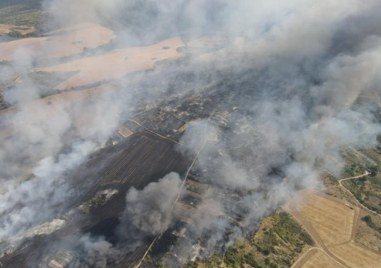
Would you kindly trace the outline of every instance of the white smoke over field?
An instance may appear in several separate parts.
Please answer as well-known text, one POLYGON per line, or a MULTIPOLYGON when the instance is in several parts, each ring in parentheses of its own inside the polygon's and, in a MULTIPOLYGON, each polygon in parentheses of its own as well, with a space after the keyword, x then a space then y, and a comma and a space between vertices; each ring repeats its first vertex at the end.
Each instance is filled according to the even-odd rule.
POLYGON ((32 178, 23 182, 13 181, 3 182, 2 189, 3 193, 0 198, 1 202, 0 209, 0 213, 1 217, 0 222, 0 240, 14 239, 21 233, 34 226, 49 220, 63 212, 62 210, 66 201, 71 197, 76 195, 75 189, 71 189, 69 183, 66 179, 67 171, 71 170, 79 166, 89 153, 94 149, 94 144, 87 142, 86 143, 74 144, 70 153, 58 155, 56 159, 52 157, 47 157, 41 160, 36 168, 34 169, 32 178))
MULTIPOLYGON (((107 267, 108 260, 115 258, 121 254, 111 246, 112 244, 99 237, 98 238, 90 237, 89 235, 85 235, 80 238, 77 246, 78 250, 83 257, 80 267, 89 267, 100 268, 107 267)), ((73 268, 77 266, 74 264, 73 268)))
POLYGON ((141 239, 147 236, 160 234, 167 230, 172 223, 173 215, 174 203, 178 195, 180 194, 181 180, 177 173, 170 173, 158 181, 148 184, 143 190, 139 191, 134 188, 130 189, 126 196, 126 208, 122 215, 120 227, 120 233, 128 240, 132 240, 141 239), (142 234, 140 236, 137 232, 142 234))
MULTIPOLYGON (((193 50, 185 45, 186 57, 160 71, 136 75, 132 83, 127 83, 128 78, 113 82, 114 92, 100 95, 86 102, 78 102, 67 105, 36 101, 47 93, 32 77, 31 71, 38 61, 29 49, 21 49, 16 53, 14 62, 0 66, 1 86, 12 80, 17 82, 5 91, 5 99, 15 110, 0 115, 0 126, 5 126, 0 141, 0 179, 2 183, 0 201, 0 240, 8 239, 37 225, 61 215, 64 211, 66 201, 76 194, 66 179, 98 147, 104 143, 137 104, 163 101, 172 98, 181 103, 186 101, 186 96, 200 95, 202 100, 210 98, 211 113, 189 124, 178 149, 190 158, 198 156, 193 172, 198 180, 210 186, 188 221, 187 240, 181 239, 173 250, 185 260, 192 254, 189 248, 202 241, 204 249, 202 256, 208 256, 222 250, 236 239, 254 231, 260 219, 275 209, 300 189, 310 188, 323 189, 319 177, 326 172, 339 176, 341 171, 341 151, 349 146, 357 149, 375 147, 381 130, 378 114, 380 106, 381 22, 379 1, 342 0, 238 1, 216 0, 137 1, 133 0, 46 0, 43 5, 47 14, 46 28, 67 26, 88 21, 112 28, 118 36, 113 45, 136 44, 150 44, 166 38, 180 36, 186 44, 199 37, 222 36, 224 43, 214 50, 193 50), (214 117, 223 112, 229 113, 228 126, 223 126, 214 117)), ((120 239, 139 245, 140 239, 157 235, 174 226, 173 202, 178 197, 181 186, 180 176, 172 173, 159 181, 148 185, 141 192, 132 187, 127 193, 125 210, 120 219, 120 239)), ((90 266, 107 267, 108 253, 114 250, 110 244, 102 239, 85 238, 81 241, 90 266)))

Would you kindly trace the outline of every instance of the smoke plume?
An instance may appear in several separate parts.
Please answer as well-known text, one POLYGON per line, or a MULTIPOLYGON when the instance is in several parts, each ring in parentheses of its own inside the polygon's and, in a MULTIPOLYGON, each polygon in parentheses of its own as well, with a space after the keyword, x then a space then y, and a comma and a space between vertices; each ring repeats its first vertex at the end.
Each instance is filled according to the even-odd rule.
MULTIPOLYGON (((270 213, 301 189, 323 189, 320 176, 327 173, 340 176, 343 163, 341 154, 347 147, 358 149, 375 147, 381 130, 379 119, 381 58, 380 3, 376 0, 321 0, 264 1, 252 0, 137 1, 133 0, 45 0, 42 5, 46 15, 43 23, 45 31, 91 22, 112 29, 118 38, 98 49, 87 49, 81 53, 45 62, 27 46, 16 49, 10 63, 0 64, 0 85, 9 108, 0 113, 0 241, 11 241, 36 226, 66 216, 68 201, 86 191, 69 183, 74 171, 88 160, 89 156, 98 151, 135 112, 154 107, 175 109, 175 118, 188 113, 185 120, 186 130, 175 149, 194 162, 188 175, 209 187, 201 196, 201 202, 186 217, 187 229, 185 237, 178 240, 171 250, 178 258, 168 260, 174 268, 197 256, 205 257, 222 252, 237 239, 255 231, 261 218, 270 213), (63 92, 53 88, 64 78, 47 78, 46 84, 39 82, 33 69, 95 56, 125 47, 150 45, 171 37, 180 37, 185 46, 178 50, 182 57, 172 62, 159 62, 151 71, 137 73, 115 80, 63 92), (73 98, 71 102, 56 101, 55 95, 73 98), (80 99, 78 92, 95 93, 92 97, 80 99), (201 243, 203 250, 194 250, 201 243)), ((173 227, 179 218, 174 204, 185 190, 182 184, 183 174, 170 173, 163 178, 140 189, 131 188, 127 191, 123 213, 119 216, 118 241, 113 245, 102 238, 81 234, 82 239, 74 238, 69 248, 83 256, 89 267, 108 267, 110 258, 115 258, 116 244, 127 244, 130 250, 173 227)))
MULTIPOLYGON (((127 194, 126 199, 126 208, 122 216, 121 222, 121 228, 126 228, 130 227, 128 231, 132 231, 133 228, 147 235, 157 235, 167 230, 172 221, 174 201, 175 201, 180 192, 181 181, 179 175, 175 173, 171 173, 156 182, 148 184, 143 190, 139 191, 132 187, 127 194)), ((121 230, 127 238, 130 234, 129 232, 125 232, 125 230, 121 230)))

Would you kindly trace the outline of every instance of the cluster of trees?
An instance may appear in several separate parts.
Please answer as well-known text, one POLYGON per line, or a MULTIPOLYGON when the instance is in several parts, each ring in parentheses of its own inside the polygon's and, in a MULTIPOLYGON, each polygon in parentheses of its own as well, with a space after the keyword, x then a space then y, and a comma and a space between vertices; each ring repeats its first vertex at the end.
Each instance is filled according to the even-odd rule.
POLYGON ((381 232, 381 227, 376 225, 373 221, 371 217, 368 215, 366 216, 365 216, 361 218, 362 220, 363 221, 371 228, 379 232, 380 234, 381 232))

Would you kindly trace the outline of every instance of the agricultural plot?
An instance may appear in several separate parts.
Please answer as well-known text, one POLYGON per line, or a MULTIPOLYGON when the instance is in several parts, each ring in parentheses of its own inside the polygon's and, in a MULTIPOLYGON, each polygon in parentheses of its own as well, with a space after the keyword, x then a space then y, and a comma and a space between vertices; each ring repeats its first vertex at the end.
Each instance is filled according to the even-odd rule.
POLYGON ((184 46, 184 44, 180 38, 175 38, 166 40, 150 46, 142 47, 133 47, 115 50, 108 53, 96 56, 83 58, 54 66, 38 69, 40 71, 53 73, 62 72, 76 72, 76 74, 56 87, 57 90, 64 90, 92 84, 121 78, 130 73, 152 69, 161 61, 175 59, 180 56, 178 49, 184 46))
POLYGON ((381 262, 381 254, 355 244, 355 231, 359 217, 359 208, 343 203, 341 200, 320 194, 311 192, 304 192, 302 195, 289 202, 285 207, 303 226, 313 237, 317 244, 316 248, 306 253, 297 261, 293 267, 344 267, 361 268, 365 267, 374 268, 378 267, 381 262))
POLYGON ((380 267, 381 261, 381 255, 375 253, 358 246, 352 242, 347 244, 331 247, 330 251, 341 259, 350 267, 354 267, 363 268, 361 267, 375 268, 380 267))
POLYGON ((50 35, 43 37, 27 38, 6 42, 0 43, 0 61, 12 61, 19 56, 29 55, 29 57, 46 59, 66 57, 82 53, 87 50, 97 48, 103 45, 110 43, 114 36, 113 31, 99 25, 90 23, 86 23, 77 26, 64 29, 55 32, 50 35))
POLYGON ((294 267, 313 268, 319 268, 323 267, 328 268, 342 268, 346 267, 342 265, 341 264, 336 262, 332 259, 325 253, 322 251, 318 249, 314 249, 310 251, 310 254, 307 254, 304 264, 302 259, 299 264, 294 267))
POLYGON ((355 210, 344 204, 324 197, 317 194, 312 194, 310 195, 306 195, 303 203, 299 207, 299 211, 303 218, 311 224, 321 238, 325 245, 329 246, 330 245, 348 242, 351 238, 355 213, 355 210))

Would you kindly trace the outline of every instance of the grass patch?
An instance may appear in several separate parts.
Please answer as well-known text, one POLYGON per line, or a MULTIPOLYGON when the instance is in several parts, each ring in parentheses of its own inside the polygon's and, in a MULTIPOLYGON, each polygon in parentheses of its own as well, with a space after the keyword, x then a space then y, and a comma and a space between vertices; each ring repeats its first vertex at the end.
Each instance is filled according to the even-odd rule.
POLYGON ((380 144, 377 148, 360 151, 346 152, 344 156, 346 163, 342 177, 351 177, 361 175, 366 171, 370 171, 370 175, 365 177, 344 181, 343 184, 361 203, 370 209, 381 213, 381 155, 380 144))
POLYGON ((381 214, 381 174, 378 168, 375 173, 368 176, 362 178, 345 181, 343 183, 344 186, 353 193, 354 196, 364 205, 370 209, 375 211, 381 214))
POLYGON ((0 24, 3 24, 31 26, 35 27, 36 29, 40 29, 41 19, 43 14, 41 6, 41 0, 28 0, 30 1, 22 0, 8 0, 4 1, 1 1, 0 8, 0 24))
POLYGON ((314 243, 310 235, 302 229, 300 225, 292 219, 290 215, 284 212, 278 212, 264 219, 259 229, 251 239, 239 241, 225 252, 224 256, 214 256, 206 262, 192 262, 188 264, 187 268, 213 268, 217 267, 226 268, 255 267, 253 268, 268 267, 281 268, 290 267, 296 260, 307 245, 312 246, 314 243))
POLYGON ((94 210, 105 205, 112 196, 118 192, 119 191, 113 190, 105 190, 100 192, 99 192, 92 198, 80 206, 81 211, 86 214, 91 214, 94 210))
POLYGON ((381 234, 381 227, 376 225, 373 220, 371 216, 368 215, 361 218, 361 220, 365 222, 367 225, 369 227, 374 230, 375 230, 381 234))

